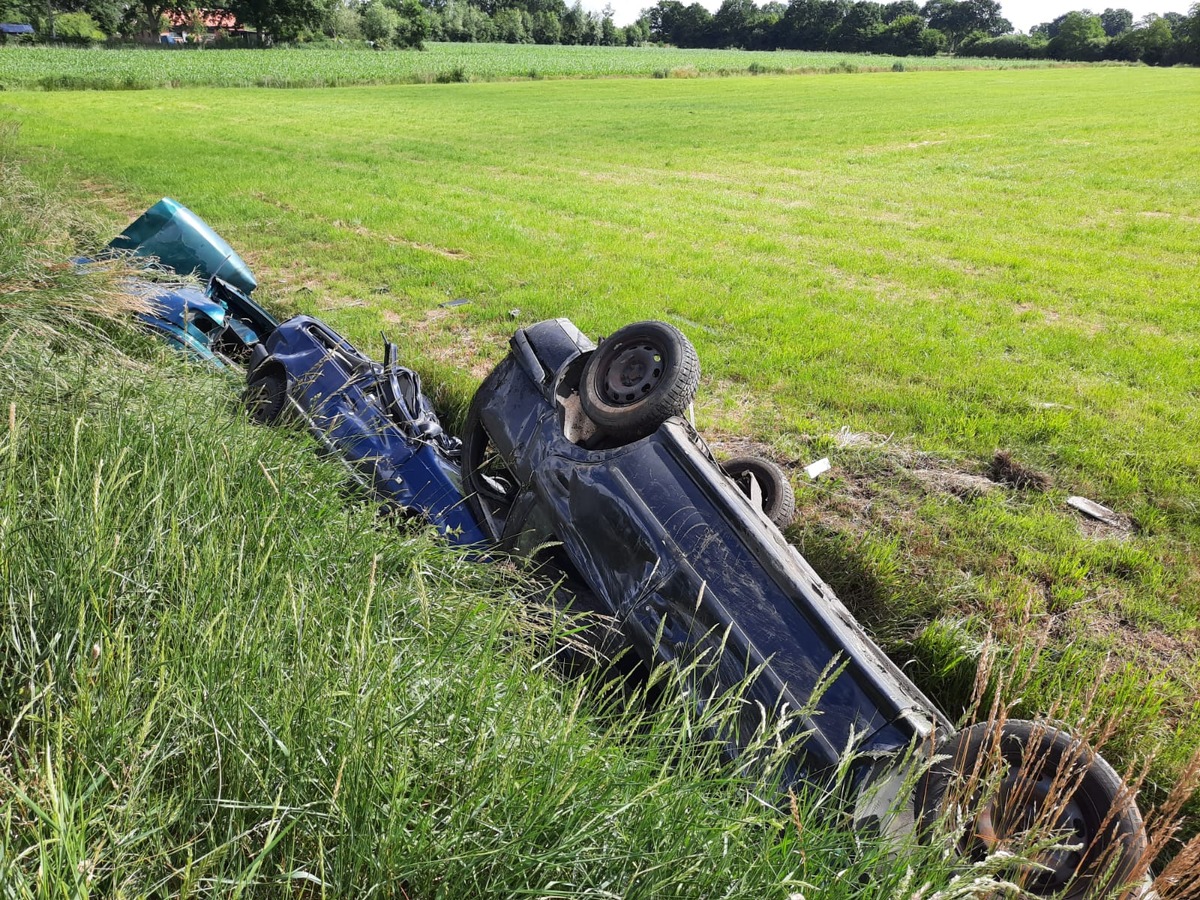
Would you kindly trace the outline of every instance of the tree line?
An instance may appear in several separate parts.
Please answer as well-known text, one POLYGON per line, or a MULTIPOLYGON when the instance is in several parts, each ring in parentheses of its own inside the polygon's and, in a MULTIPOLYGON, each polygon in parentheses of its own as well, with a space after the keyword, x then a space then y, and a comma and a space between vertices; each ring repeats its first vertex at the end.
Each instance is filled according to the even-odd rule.
MULTIPOLYGON (((724 0, 714 14, 698 2, 662 0, 644 10, 636 22, 617 27, 611 5, 598 12, 586 10, 578 0, 568 6, 565 0, 223 0, 225 7, 254 29, 263 44, 278 41, 369 41, 374 47, 420 47, 424 40, 555 44, 616 45, 664 44, 685 48, 785 49, 887 54, 900 56, 951 53, 959 56, 1034 59, 1139 61, 1154 65, 1200 64, 1200 2, 1188 14, 1148 15, 1136 21, 1129 9, 1109 8, 1098 14, 1087 9, 1070 12, 1033 28, 1029 34, 1016 33, 997 0, 901 0, 885 3, 868 0, 767 0, 761 7, 752 0, 724 0)), ((203 17, 197 14, 204 0, 0 0, 0 19, 30 21, 44 34, 47 17, 57 8, 58 38, 85 41, 114 36, 157 35, 168 10, 196 12, 196 30, 203 30, 203 17)))

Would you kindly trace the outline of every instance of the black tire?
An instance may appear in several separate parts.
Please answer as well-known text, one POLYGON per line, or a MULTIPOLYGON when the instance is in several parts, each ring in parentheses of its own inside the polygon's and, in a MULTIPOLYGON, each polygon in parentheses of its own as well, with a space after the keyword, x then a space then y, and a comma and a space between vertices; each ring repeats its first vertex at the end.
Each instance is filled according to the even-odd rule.
POLYGON ((481 416, 482 397, 489 393, 486 389, 491 381, 505 377, 504 367, 513 365, 512 357, 507 357, 489 374, 472 399, 465 422, 462 439, 461 462, 463 489, 467 506, 491 542, 499 543, 502 537, 506 520, 518 487, 506 463, 495 450, 483 424, 481 416))
POLYGON ((259 424, 270 425, 281 421, 287 402, 287 388, 285 375, 276 365, 264 367, 260 366, 249 379, 243 395, 243 400, 252 419, 259 424))
POLYGON ((723 465, 724 469, 748 498, 751 494, 750 478, 757 482, 761 492, 763 513, 781 530, 791 524, 795 517, 796 501, 794 489, 783 469, 771 460, 755 456, 734 458, 723 465))
POLYGON ((585 365, 580 386, 580 402, 587 415, 611 437, 620 441, 633 441, 652 433, 669 417, 684 414, 694 397, 699 383, 700 371, 698 356, 691 342, 675 326, 657 321, 644 321, 625 326, 600 343, 585 365))
POLYGON ((1146 848, 1146 833, 1137 804, 1120 777, 1103 758, 1068 733, 1042 723, 1010 719, 998 728, 994 723, 980 723, 962 731, 936 752, 949 757, 933 765, 920 782, 915 798, 917 819, 928 829, 943 815, 965 815, 965 821, 952 821, 952 828, 960 829, 959 850, 966 859, 979 859, 1037 822, 1043 830, 1067 831, 1069 837, 1060 844, 1080 844, 1080 849, 1044 850, 1036 859, 1048 869, 1031 866, 1018 873, 1024 889, 1036 896, 1052 896, 1070 900, 1104 896, 1130 881, 1146 848), (981 786, 991 774, 1001 778, 998 788, 985 797, 981 786), (1052 821, 1037 821, 1040 810, 1058 807, 1052 821))

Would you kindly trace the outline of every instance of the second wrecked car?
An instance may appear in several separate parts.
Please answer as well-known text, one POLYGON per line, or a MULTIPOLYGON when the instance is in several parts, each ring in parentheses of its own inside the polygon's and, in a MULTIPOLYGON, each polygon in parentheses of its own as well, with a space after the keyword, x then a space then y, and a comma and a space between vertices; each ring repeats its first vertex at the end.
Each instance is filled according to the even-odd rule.
POLYGON ((1037 895, 1083 898, 1128 879, 1146 847, 1140 812, 1111 766, 1064 730, 1034 722, 983 723, 956 733, 951 722, 874 644, 829 587, 721 466, 685 416, 700 378, 695 350, 679 331, 663 322, 626 325, 597 346, 565 318, 525 327, 512 337, 509 355, 487 376, 470 405, 464 437, 463 468, 468 501, 491 541, 517 555, 542 556, 564 574, 574 609, 601 613, 646 663, 699 664, 699 697, 740 687, 751 672, 740 741, 761 724, 761 711, 805 710, 792 732, 806 735, 785 781, 831 773, 849 748, 856 750, 855 779, 861 788, 899 782, 895 759, 916 744, 937 755, 911 798, 911 818, 928 823, 964 783, 969 787, 981 760, 999 758, 1008 772, 995 795, 964 827, 963 849, 1003 847, 1007 837, 1042 815, 1063 838, 1063 847, 1042 854, 1026 876, 1026 888, 1037 895))

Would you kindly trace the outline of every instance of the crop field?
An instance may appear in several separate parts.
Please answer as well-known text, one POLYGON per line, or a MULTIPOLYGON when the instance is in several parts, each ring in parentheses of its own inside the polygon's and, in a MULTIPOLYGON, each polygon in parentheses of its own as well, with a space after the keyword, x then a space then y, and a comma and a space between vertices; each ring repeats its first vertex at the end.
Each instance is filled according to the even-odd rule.
POLYGON ((1119 716, 1112 752, 1124 762, 1162 740, 1154 778, 1165 785, 1200 740, 1200 362, 1200 150, 1194 116, 1200 71, 1077 67, 1034 71, 890 72, 852 77, 528 82, 277 91, 250 89, 4 94, 0 119, 19 123, 21 145, 47 173, 68 169, 115 229, 164 194, 189 204, 246 255, 277 311, 315 313, 373 352, 385 328, 456 416, 517 325, 565 315, 594 335, 641 318, 666 318, 695 341, 705 370, 696 423, 721 451, 755 444, 795 467, 829 456, 831 475, 799 486, 803 517, 788 535, 918 682, 953 710, 969 691, 982 641, 991 633, 1018 659, 1022 634, 1045 639, 1021 708, 1073 718, 1086 703, 1119 716), (1109 524, 1085 521, 1065 505, 1069 495, 1084 495, 1116 510, 1109 524), (1008 451, 1017 465, 993 464, 995 450, 1008 451))
POLYGON ((319 49, 227 50, 178 50, 35 48, 0 48, 0 87, 55 89, 128 89, 193 86, 247 86, 290 87, 574 77, 636 76, 683 77, 784 72, 834 72, 891 70, 896 64, 910 70, 961 68, 1027 68, 1053 65, 1045 61, 1001 61, 956 59, 948 57, 899 57, 791 51, 688 50, 654 47, 625 48, 496 44, 430 43, 424 52, 384 52, 319 49))

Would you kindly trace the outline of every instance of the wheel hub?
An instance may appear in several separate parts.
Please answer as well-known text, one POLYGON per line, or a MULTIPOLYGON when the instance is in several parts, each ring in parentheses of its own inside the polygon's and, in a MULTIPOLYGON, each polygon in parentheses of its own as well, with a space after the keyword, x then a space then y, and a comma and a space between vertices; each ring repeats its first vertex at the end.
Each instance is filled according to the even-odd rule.
POLYGON ((636 402, 652 391, 662 379, 665 366, 662 353, 652 344, 642 344, 622 348, 608 368, 603 387, 606 400, 616 405, 628 405, 636 402))
MULTIPOLYGON (((1010 776, 1002 786, 997 797, 985 805, 975 820, 973 838, 990 853, 1001 849, 1030 828, 1038 827, 1044 830, 1048 824, 1044 807, 1056 789, 1050 776, 1044 776, 1033 784, 1010 776)), ((1058 812, 1052 825, 1060 836, 1055 846, 1041 851, 1034 859, 1039 868, 1032 870, 1031 882, 1056 890, 1066 885, 1077 871, 1087 847, 1088 835, 1084 816, 1073 798, 1058 812)))

